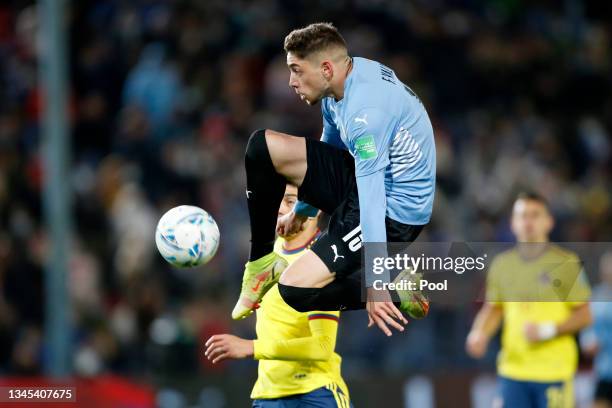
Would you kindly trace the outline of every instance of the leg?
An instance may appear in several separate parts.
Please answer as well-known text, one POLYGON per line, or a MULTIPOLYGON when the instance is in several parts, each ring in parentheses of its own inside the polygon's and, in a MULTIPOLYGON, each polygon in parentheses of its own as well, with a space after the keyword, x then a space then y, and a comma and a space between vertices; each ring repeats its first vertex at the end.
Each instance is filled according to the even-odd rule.
POLYGON ((247 183, 247 202, 249 211, 252 237, 249 260, 254 261, 272 252, 275 235, 275 229, 279 206, 282 199, 287 181, 300 185, 304 178, 306 171, 306 144, 304 138, 292 136, 268 130, 258 130, 252 134, 247 145, 245 157, 245 164, 247 183))
POLYGON ((303 182, 307 169, 306 146, 306 139, 302 137, 293 136, 267 129, 265 132, 265 136, 271 160, 277 173, 282 175, 288 182, 299 187, 303 182))
POLYGON ((359 224, 359 210, 355 179, 353 177, 348 179, 345 188, 347 193, 343 201, 337 206, 330 219, 328 229, 313 245, 311 249, 294 262, 282 275, 279 282, 279 290, 285 302, 298 311, 302 312, 314 310, 348 310, 363 309, 365 304, 362 300, 361 275, 359 271, 361 263, 361 232, 359 224), (351 279, 346 278, 351 275, 351 279))
POLYGON ((279 282, 284 285, 302 288, 321 288, 331 283, 335 277, 335 273, 331 272, 325 263, 312 251, 308 250, 285 270, 281 276, 279 282))
POLYGON ((308 251, 292 264, 282 275, 279 282, 279 290, 285 302, 298 311, 303 312, 315 310, 329 311, 344 310, 358 310, 366 308, 362 299, 361 273, 356 272, 346 277, 336 278, 335 273, 330 272, 328 268, 314 252, 308 251))
POLYGON ((241 319, 252 313, 255 307, 270 287, 278 282, 278 278, 287 265, 286 261, 273 251, 278 210, 288 181, 299 186, 298 195, 305 201, 327 212, 332 211, 339 203, 338 198, 343 196, 345 181, 348 177, 345 163, 347 159, 353 160, 348 153, 323 143, 283 134, 277 132, 260 130, 253 133, 248 143, 245 158, 245 164, 247 180, 247 200, 252 235, 249 261, 245 266, 240 296, 232 312, 232 318, 241 319))
MULTIPOLYGON (((298 311, 303 312, 315 310, 357 310, 365 308, 365 288, 362 283, 361 256, 361 231, 359 223, 359 215, 358 198, 355 188, 334 212, 330 220, 328 229, 310 249, 283 272, 279 282, 279 290, 285 302, 298 311)), ((411 242, 416 239, 423 227, 402 224, 387 218, 386 227, 389 238, 393 241, 411 242)), ((420 302, 403 302, 411 308, 407 312, 412 318, 423 318, 427 313, 430 304, 424 305, 420 302)), ((400 302, 396 302, 396 306, 401 306, 400 302)))

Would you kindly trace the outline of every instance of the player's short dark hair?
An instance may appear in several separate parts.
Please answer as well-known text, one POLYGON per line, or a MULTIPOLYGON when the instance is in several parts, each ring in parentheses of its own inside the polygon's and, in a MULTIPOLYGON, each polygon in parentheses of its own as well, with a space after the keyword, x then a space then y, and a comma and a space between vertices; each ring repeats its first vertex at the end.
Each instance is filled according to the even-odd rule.
POLYGON ((516 198, 515 201, 522 200, 526 200, 538 202, 548 209, 549 209, 549 205, 547 199, 542 195, 534 191, 523 191, 518 193, 516 198))
POLYGON ((314 53, 333 47, 341 47, 347 50, 347 44, 335 26, 331 23, 314 23, 305 27, 293 30, 285 37, 284 44, 284 49, 286 53, 290 52, 294 54, 299 58, 303 59, 314 53))

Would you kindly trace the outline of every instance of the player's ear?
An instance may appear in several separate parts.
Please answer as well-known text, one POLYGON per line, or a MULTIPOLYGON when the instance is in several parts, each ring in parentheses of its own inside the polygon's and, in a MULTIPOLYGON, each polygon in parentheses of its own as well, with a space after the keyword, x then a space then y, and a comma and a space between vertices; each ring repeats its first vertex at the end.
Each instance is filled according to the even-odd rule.
POLYGON ((548 222, 547 229, 547 233, 549 233, 553 230, 555 225, 555 221, 554 218, 550 212, 547 213, 548 222))
POLYGON ((516 221, 516 217, 513 213, 510 217, 509 222, 510 224, 510 228, 512 232, 516 237, 517 234, 517 230, 516 221))
POLYGON ((333 65, 330 60, 323 60, 321 63, 321 70, 322 74, 325 79, 325 80, 329 81, 332 79, 333 75, 333 65))

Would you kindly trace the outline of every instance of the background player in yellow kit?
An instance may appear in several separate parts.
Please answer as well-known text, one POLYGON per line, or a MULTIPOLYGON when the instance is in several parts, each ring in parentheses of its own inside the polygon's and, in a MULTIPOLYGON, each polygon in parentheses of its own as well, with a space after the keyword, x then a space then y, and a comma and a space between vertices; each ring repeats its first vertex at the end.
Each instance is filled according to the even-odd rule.
POLYGON ((474 358, 481 358, 485 353, 489 342, 503 321, 501 350, 498 357, 498 369, 501 403, 495 406, 530 408, 557 408, 574 406, 573 394, 571 384, 577 366, 578 352, 573 334, 592 323, 588 301, 590 290, 578 258, 574 253, 549 243, 549 235, 554 223, 546 202, 541 196, 532 193, 519 195, 513 206, 512 219, 512 230, 519 244, 514 248, 497 256, 490 267, 487 283, 487 301, 477 315, 466 343, 467 352, 474 358), (554 296, 560 294, 564 301, 554 301, 554 296), (559 290, 549 292, 553 287, 559 290), (525 299, 534 301, 516 301, 525 299))
MULTIPOLYGON (((213 335, 206 343, 206 356, 215 363, 230 358, 245 358, 252 357, 259 360, 258 377, 250 397, 254 399, 253 407, 272 408, 284 408, 305 406, 350 408, 349 393, 340 373, 341 357, 334 352, 338 327, 339 311, 332 311, 299 313, 284 302, 275 284, 263 298, 257 311, 256 340, 247 340, 228 334, 213 335)), ((318 217, 308 218, 301 231, 289 237, 277 239, 273 250, 291 263, 315 242, 320 233, 317 223, 318 217)), ((297 188, 288 184, 279 211, 279 217, 291 211, 297 200, 297 188)))

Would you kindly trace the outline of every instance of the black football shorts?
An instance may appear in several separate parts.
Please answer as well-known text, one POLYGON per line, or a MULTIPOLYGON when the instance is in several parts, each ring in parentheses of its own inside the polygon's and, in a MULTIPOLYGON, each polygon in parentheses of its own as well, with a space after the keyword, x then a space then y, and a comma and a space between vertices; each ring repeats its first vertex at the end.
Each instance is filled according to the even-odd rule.
MULTIPOLYGON (((327 143, 306 138, 307 158, 307 170, 303 182, 298 191, 298 198, 330 215, 328 227, 310 249, 339 277, 344 277, 361 269, 361 257, 362 239, 360 221, 358 193, 355 175, 354 160, 348 151, 337 148, 327 143)), ((423 228, 423 225, 407 225, 386 217, 385 222, 388 242, 403 242, 408 243, 415 240, 423 228)))

